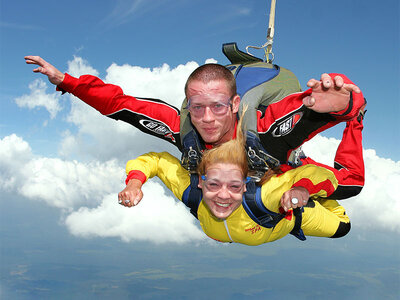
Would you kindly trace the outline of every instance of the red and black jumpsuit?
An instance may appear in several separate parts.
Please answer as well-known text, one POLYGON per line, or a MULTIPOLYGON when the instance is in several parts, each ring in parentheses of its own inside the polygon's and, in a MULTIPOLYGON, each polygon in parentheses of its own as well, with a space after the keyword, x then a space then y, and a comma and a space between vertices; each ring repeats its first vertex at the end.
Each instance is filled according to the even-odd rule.
MULTIPOLYGON (((304 92, 292 94, 275 103, 271 104, 262 111, 257 112, 258 135, 262 144, 269 154, 282 161, 286 161, 293 149, 297 148, 320 132, 341 122, 348 122, 335 157, 335 168, 320 164, 309 158, 302 159, 304 164, 310 163, 326 167, 334 172, 339 182, 339 186, 333 197, 337 199, 342 199, 354 196, 360 192, 364 184, 364 165, 362 151, 362 119, 358 118, 361 107, 366 103, 362 94, 352 93, 350 102, 347 108, 342 111, 333 113, 316 113, 303 105, 302 99, 306 96, 311 94, 311 89, 304 92)), ((141 98, 125 95, 120 87, 112 84, 107 84, 95 76, 85 75, 76 78, 65 73, 65 80, 56 88, 61 91, 71 93, 106 116, 117 120, 121 120, 130 124, 142 131, 172 143, 182 151, 180 136, 180 110, 160 99, 141 98)), ((347 83, 353 83, 346 77, 341 75, 347 83)), ((282 165, 282 170, 285 171, 290 166, 282 165)), ((330 74, 334 76, 339 74, 330 74)))

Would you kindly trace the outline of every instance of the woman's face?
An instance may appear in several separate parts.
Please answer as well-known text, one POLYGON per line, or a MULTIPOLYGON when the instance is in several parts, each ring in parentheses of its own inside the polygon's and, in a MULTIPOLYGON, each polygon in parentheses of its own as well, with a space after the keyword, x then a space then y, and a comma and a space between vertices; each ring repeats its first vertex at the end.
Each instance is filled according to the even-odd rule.
POLYGON ((220 219, 225 219, 229 216, 241 205, 243 193, 246 191, 246 186, 244 182, 244 177, 241 170, 238 166, 233 164, 217 163, 208 167, 204 178, 200 178, 199 187, 202 188, 203 194, 203 200, 214 216, 220 219))

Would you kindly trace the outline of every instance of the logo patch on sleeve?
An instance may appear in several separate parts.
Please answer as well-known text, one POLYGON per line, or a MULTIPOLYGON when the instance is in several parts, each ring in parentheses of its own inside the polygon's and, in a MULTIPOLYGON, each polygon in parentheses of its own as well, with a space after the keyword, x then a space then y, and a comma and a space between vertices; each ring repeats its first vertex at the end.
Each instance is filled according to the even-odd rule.
POLYGON ((140 124, 148 130, 158 135, 162 135, 170 139, 174 142, 175 142, 175 137, 174 139, 173 134, 169 128, 164 124, 163 123, 152 120, 143 119, 139 121, 140 124))
POLYGON ((284 118, 283 120, 278 122, 273 125, 272 130, 272 135, 275 137, 279 137, 284 136, 290 133, 301 119, 303 115, 303 113, 302 112, 298 112, 284 118))

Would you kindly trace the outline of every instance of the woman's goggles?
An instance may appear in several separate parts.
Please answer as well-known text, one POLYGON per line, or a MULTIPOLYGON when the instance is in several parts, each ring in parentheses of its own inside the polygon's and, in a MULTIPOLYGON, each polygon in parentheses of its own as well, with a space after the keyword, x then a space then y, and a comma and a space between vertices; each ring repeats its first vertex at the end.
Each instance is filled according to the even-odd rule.
POLYGON ((207 190, 211 191, 212 192, 217 192, 222 189, 223 186, 226 185, 226 187, 230 192, 235 193, 239 193, 243 190, 244 185, 250 181, 250 177, 248 177, 244 180, 240 181, 234 181, 226 183, 220 181, 215 179, 208 179, 207 176, 203 175, 201 177, 207 190))

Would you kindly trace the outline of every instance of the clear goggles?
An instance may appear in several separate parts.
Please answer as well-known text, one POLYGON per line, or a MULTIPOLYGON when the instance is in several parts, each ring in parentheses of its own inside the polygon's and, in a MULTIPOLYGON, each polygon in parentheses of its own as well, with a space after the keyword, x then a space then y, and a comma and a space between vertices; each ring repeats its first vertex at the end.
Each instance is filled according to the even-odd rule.
POLYGON ((250 181, 250 177, 248 177, 244 180, 238 181, 233 181, 226 183, 220 181, 215 179, 208 179, 206 175, 202 175, 201 177, 205 186, 209 191, 213 192, 217 192, 222 189, 223 186, 226 185, 227 190, 233 193, 240 193, 243 189, 244 185, 250 181))
POLYGON ((188 99, 188 104, 185 108, 195 117, 202 117, 205 113, 206 108, 208 107, 214 115, 222 115, 226 114, 228 110, 231 106, 231 101, 233 97, 229 97, 224 94, 202 94, 200 95, 194 95, 188 99))

